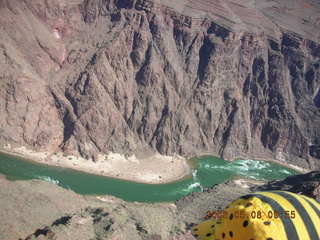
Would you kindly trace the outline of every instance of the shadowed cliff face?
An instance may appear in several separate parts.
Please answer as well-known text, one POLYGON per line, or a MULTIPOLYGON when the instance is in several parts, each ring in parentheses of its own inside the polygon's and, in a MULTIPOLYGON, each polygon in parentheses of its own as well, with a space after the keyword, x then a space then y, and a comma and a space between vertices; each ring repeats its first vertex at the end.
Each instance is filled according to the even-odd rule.
POLYGON ((320 54, 318 18, 320 9, 319 4, 310 0, 304 2, 303 9, 295 3, 290 11, 275 0, 266 5, 261 1, 244 1, 240 3, 224 1, 174 1, 118 0, 31 1, 0 1, 0 141, 3 145, 9 143, 13 146, 25 146, 53 152, 60 149, 68 153, 79 154, 87 158, 95 159, 97 153, 117 152, 128 154, 146 151, 157 151, 163 154, 179 154, 185 156, 207 153, 230 159, 238 157, 265 158, 277 158, 304 167, 320 167, 320 92, 320 54), (296 22, 293 26, 289 20, 296 22))

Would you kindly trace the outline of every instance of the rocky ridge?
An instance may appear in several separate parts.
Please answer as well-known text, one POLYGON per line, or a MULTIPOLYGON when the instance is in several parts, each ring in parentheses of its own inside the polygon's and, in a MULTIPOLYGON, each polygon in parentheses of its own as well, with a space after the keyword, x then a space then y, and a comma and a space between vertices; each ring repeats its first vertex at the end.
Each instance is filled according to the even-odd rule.
POLYGON ((320 167, 320 132, 318 127, 320 122, 320 84, 319 3, 313 0, 284 2, 280 1, 229 1, 207 0, 196 1, 108 0, 37 1, 11 0, 0 0, 0 7, 0 131, 0 143, 12 148, 22 146, 52 153, 60 151, 96 160, 98 153, 116 152, 129 155, 134 153, 157 152, 167 155, 176 154, 188 157, 205 153, 232 159, 239 157, 262 158, 274 158, 306 168, 314 169, 320 167))
POLYGON ((111 196, 82 196, 53 184, 37 180, 27 181, 20 181, 12 182, 0 177, 1 188, 0 191, 0 201, 1 205, 0 214, 1 225, 0 226, 0 240, 16 240, 20 239, 31 240, 45 240, 97 240, 108 239, 119 240, 130 239, 134 240, 169 239, 177 234, 185 228, 184 224, 175 217, 176 212, 176 208, 173 204, 169 203, 146 204, 140 203, 130 203, 111 196))
POLYGON ((319 171, 315 171, 302 175, 296 175, 288 177, 284 180, 280 180, 272 181, 262 186, 254 186, 250 189, 253 191, 276 190, 281 190, 288 191, 300 194, 303 194, 307 196, 316 199, 319 203, 320 201, 320 173, 319 171))

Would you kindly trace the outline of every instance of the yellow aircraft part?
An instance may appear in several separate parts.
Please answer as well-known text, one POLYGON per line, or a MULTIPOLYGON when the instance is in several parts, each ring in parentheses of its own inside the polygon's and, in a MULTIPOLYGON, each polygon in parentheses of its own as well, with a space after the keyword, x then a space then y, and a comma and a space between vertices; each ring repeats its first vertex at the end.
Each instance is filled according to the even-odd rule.
MULTIPOLYGON (((271 191, 269 192, 259 192, 247 195, 234 201, 224 209, 224 213, 221 219, 215 220, 214 229, 212 229, 206 221, 194 227, 194 229, 198 229, 201 233, 196 236, 198 240, 233 240, 237 239, 246 240, 320 240, 320 204, 313 199, 304 196, 283 191, 271 191)), ((197 233, 193 231, 195 235, 197 233)))
POLYGON ((192 232, 194 236, 198 239, 205 240, 207 240, 214 239, 212 238, 215 232, 216 220, 214 219, 210 219, 199 224, 192 228, 192 232))

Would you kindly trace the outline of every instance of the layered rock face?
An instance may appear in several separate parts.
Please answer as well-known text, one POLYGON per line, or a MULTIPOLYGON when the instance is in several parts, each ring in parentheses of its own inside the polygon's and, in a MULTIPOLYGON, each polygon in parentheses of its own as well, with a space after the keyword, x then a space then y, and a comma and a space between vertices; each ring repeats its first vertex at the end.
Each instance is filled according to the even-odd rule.
POLYGON ((0 143, 21 146, 52 152, 59 151, 75 154, 94 160, 99 153, 117 152, 127 154, 155 151, 168 155, 175 154, 186 156, 208 153, 230 159, 238 157, 263 158, 275 158, 307 168, 318 168, 320 164, 320 60, 319 27, 320 4, 315 1, 291 1, 287 5, 281 1, 220 1, 216 0, 186 1, 118 0, 28 1, 18 0, 0 2, 0 114, 0 143))

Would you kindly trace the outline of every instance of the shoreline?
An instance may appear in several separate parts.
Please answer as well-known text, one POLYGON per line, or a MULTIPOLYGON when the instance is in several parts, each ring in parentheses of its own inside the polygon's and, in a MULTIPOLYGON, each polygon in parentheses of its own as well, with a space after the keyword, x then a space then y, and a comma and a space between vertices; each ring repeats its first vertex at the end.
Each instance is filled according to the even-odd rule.
MULTIPOLYGON (((243 156, 239 155, 239 156, 233 158, 229 160, 223 159, 223 160, 227 161, 242 160, 248 160, 246 159, 253 160, 262 161, 266 162, 270 162, 275 163, 288 168, 296 171, 302 174, 305 173, 312 171, 311 169, 304 168, 288 163, 287 163, 282 160, 269 158, 253 157, 251 158, 247 156, 243 156)), ((221 158, 213 155, 209 153, 202 153, 204 154, 200 154, 197 156, 192 156, 188 159, 191 159, 203 157, 207 156, 221 158)))
MULTIPOLYGON (((143 158, 138 159, 133 155, 128 157, 115 153, 110 153, 107 155, 98 154, 98 161, 94 162, 83 158, 71 155, 66 155, 61 152, 51 154, 47 152, 36 152, 23 147, 11 149, 10 146, 5 148, 0 148, 0 153, 21 158, 26 161, 53 166, 70 169, 90 174, 128 181, 147 184, 165 184, 181 180, 192 176, 192 170, 195 167, 192 159, 201 157, 202 156, 213 156, 211 155, 205 154, 187 159, 180 156, 165 156, 158 154, 143 158)), ((254 158, 253 160, 272 162, 294 170, 300 173, 305 173, 311 171, 311 170, 306 169, 274 159, 266 158, 268 159, 254 158)), ((251 159, 251 158, 238 157, 231 160, 232 161, 238 159, 251 159)))
MULTIPOLYGON (((312 171, 311 169, 307 169, 288 163, 284 162, 280 160, 268 158, 264 159, 260 158, 255 158, 251 160, 255 160, 269 162, 275 163, 277 164, 288 168, 296 171, 300 173, 300 174, 305 173, 312 171)), ((241 159, 246 159, 244 158, 236 158, 232 160, 241 159)), ((251 158, 246 158, 249 159, 251 158)))
POLYGON ((90 174, 128 181, 147 184, 164 184, 178 181, 191 175, 192 171, 192 168, 187 159, 179 156, 165 156, 158 154, 153 155, 146 158, 138 159, 133 155, 129 157, 125 157, 121 154, 111 153, 107 155, 99 155, 97 163, 83 158, 71 155, 66 155, 62 153, 49 154, 48 152, 36 152, 29 150, 24 147, 20 148, 11 149, 5 148, 0 148, 0 153, 6 154, 10 156, 22 158, 22 160, 29 161, 31 162, 75 170, 90 174))

